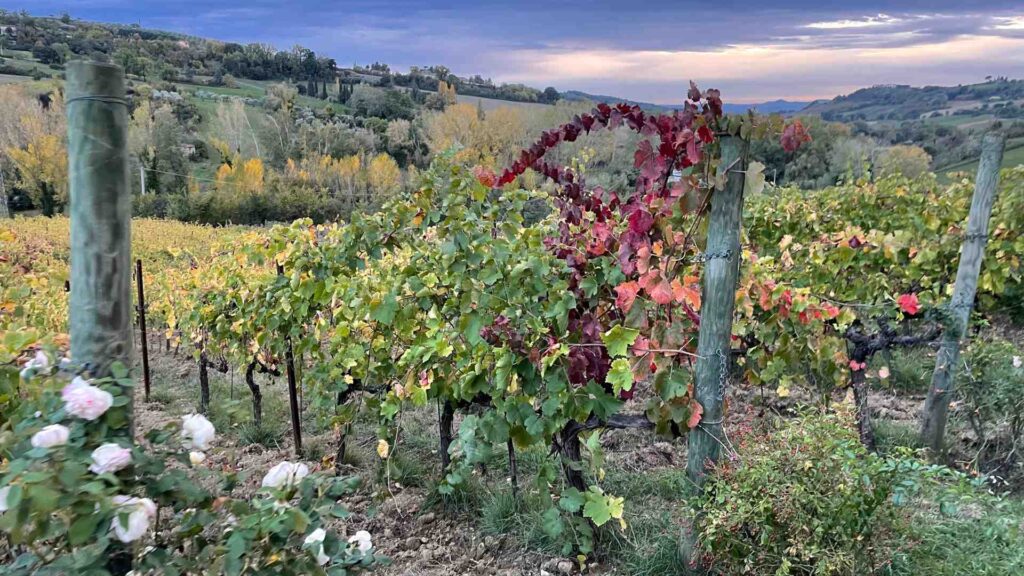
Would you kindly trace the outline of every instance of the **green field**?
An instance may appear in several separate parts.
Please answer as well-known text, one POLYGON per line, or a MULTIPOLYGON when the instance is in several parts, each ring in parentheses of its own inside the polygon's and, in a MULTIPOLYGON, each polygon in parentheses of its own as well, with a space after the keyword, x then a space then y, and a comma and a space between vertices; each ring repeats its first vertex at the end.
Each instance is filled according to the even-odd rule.
POLYGON ((989 114, 983 115, 946 115, 934 118, 924 118, 923 121, 929 124, 951 127, 959 127, 971 124, 979 124, 988 122, 994 120, 993 116, 989 114))
MULTIPOLYGON (((1002 164, 1002 168, 1014 167, 1020 165, 1024 165, 1024 138, 1016 138, 1007 141, 1002 164)), ((946 175, 951 172, 965 172, 973 174, 977 171, 979 160, 977 158, 938 168, 935 171, 941 181, 949 182, 950 178, 946 175)))

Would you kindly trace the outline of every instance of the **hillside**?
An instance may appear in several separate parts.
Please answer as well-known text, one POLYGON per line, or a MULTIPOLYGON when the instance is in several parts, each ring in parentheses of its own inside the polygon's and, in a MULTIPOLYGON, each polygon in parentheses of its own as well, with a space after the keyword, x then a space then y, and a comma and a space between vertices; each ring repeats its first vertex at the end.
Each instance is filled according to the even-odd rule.
MULTIPOLYGON (((763 113, 770 114, 777 113, 786 114, 800 111, 807 106, 809 102, 793 101, 779 99, 766 102, 745 104, 735 104, 725 103, 724 110, 728 113, 743 113, 750 109, 763 113)), ((575 90, 569 90, 561 94, 563 99, 573 101, 587 101, 611 103, 624 102, 637 105, 652 111, 662 111, 680 107, 678 105, 661 105, 647 102, 635 101, 614 96, 593 94, 575 90)))
POLYGON ((226 42, 128 25, 91 22, 69 18, 38 17, 0 11, 0 75, 41 77, 60 76, 65 62, 77 58, 115 61, 124 67, 129 77, 219 87, 241 80, 260 82, 271 81, 295 83, 301 95, 325 99, 341 84, 368 84, 384 88, 399 87, 436 91, 440 81, 453 85, 459 94, 484 98, 529 103, 553 103, 560 98, 554 87, 539 89, 519 84, 499 84, 481 76, 458 76, 444 66, 414 67, 403 73, 377 61, 366 66, 340 67, 332 57, 298 45, 288 50, 279 50, 267 44, 226 42))
POLYGON ((913 87, 906 85, 888 85, 866 88, 828 100, 815 101, 803 109, 802 113, 817 115, 828 121, 889 121, 928 120, 947 125, 955 125, 995 119, 1024 118, 1024 80, 997 78, 982 83, 944 87, 940 86, 913 87))

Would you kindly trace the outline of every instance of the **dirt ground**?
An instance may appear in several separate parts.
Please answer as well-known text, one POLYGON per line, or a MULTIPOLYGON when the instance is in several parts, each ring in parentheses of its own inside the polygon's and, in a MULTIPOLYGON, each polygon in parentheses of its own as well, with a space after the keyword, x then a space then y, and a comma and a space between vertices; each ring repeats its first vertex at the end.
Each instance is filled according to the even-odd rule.
MULTIPOLYGON (((390 558, 392 564, 373 573, 388 576, 460 576, 464 575, 543 576, 580 573, 575 560, 529 550, 515 535, 484 533, 478 512, 445 512, 440 506, 431 506, 429 489, 440 472, 436 451, 436 414, 428 408, 406 416, 407 442, 419 442, 418 448, 394 447, 417 461, 426 477, 409 486, 379 477, 380 463, 375 451, 377 441, 373 425, 356 425, 350 438, 344 473, 362 478, 359 490, 341 500, 352 515, 334 528, 343 536, 362 529, 370 532, 380 553, 390 558)), ((255 491, 265 471, 282 460, 295 460, 286 411, 283 378, 275 383, 262 376, 265 412, 264 420, 275 425, 278 434, 269 446, 241 441, 238 426, 247 416, 251 398, 240 374, 226 375, 210 370, 215 424, 218 411, 234 410, 226 431, 219 423, 217 447, 209 454, 208 465, 250 473, 242 490, 255 491), (225 393, 234 400, 223 401, 225 393)), ((139 435, 195 410, 199 395, 198 369, 192 356, 165 350, 158 335, 150 338, 154 401, 144 402, 140 385, 136 401, 137 429, 139 435)), ((686 466, 685 440, 659 441, 646 430, 615 430, 601 435, 607 468, 623 475, 650 475, 677 472, 686 466)), ((763 416, 795 414, 798 404, 813 403, 813 398, 796 393, 786 400, 751 389, 736 388, 730 391, 726 428, 727 436, 763 416)), ((869 401, 874 418, 910 428, 915 427, 923 397, 875 389, 869 401)), ((318 430, 304 418, 304 445, 310 470, 331 470, 337 441, 332 431, 318 430)), ((628 574, 619 569, 598 564, 587 567, 587 574, 628 574)), ((481 480, 486 491, 507 480, 496 473, 481 480)), ((642 412, 642 402, 636 399, 625 411, 642 412)), ((520 477, 521 485, 531 479, 520 477)))

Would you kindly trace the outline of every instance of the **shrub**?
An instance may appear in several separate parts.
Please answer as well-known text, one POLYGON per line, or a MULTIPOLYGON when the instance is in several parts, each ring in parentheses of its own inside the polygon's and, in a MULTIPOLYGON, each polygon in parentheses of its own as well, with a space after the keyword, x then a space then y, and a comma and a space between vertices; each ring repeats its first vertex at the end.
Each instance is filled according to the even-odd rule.
POLYGON ((839 415, 810 415, 792 421, 765 435, 752 435, 742 440, 738 460, 722 463, 709 481, 703 506, 707 512, 698 528, 706 558, 717 573, 725 574, 820 575, 860 575, 869 573, 892 557, 886 549, 902 523, 891 498, 896 489, 897 469, 892 463, 865 450, 851 424, 839 415))
POLYGON ((1004 461, 1009 460, 1024 440, 1024 352, 1006 340, 993 338, 974 340, 964 352, 957 379, 959 395, 963 403, 963 410, 980 443, 991 442, 994 456, 1004 461))

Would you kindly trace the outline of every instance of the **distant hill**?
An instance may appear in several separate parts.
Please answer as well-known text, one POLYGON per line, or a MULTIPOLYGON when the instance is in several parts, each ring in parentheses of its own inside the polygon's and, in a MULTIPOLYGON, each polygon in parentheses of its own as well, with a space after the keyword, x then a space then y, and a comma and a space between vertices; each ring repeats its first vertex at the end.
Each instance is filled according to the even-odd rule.
MULTIPOLYGON (((808 102, 791 101, 779 99, 767 102, 747 104, 735 104, 725 103, 724 110, 728 113, 742 113, 751 108, 763 113, 777 113, 786 114, 799 111, 807 106, 808 102)), ((637 105, 645 109, 653 111, 668 110, 679 107, 679 105, 662 105, 646 102, 632 100, 613 96, 592 94, 580 91, 570 90, 561 94, 563 99, 575 101, 589 101, 611 103, 624 102, 637 105)))
POLYGON ((893 121, 939 119, 954 117, 969 121, 971 116, 1008 119, 1024 117, 1024 80, 997 78, 983 83, 945 87, 941 86, 914 87, 907 85, 883 85, 866 88, 829 100, 814 101, 800 113, 813 114, 831 121, 893 121))

